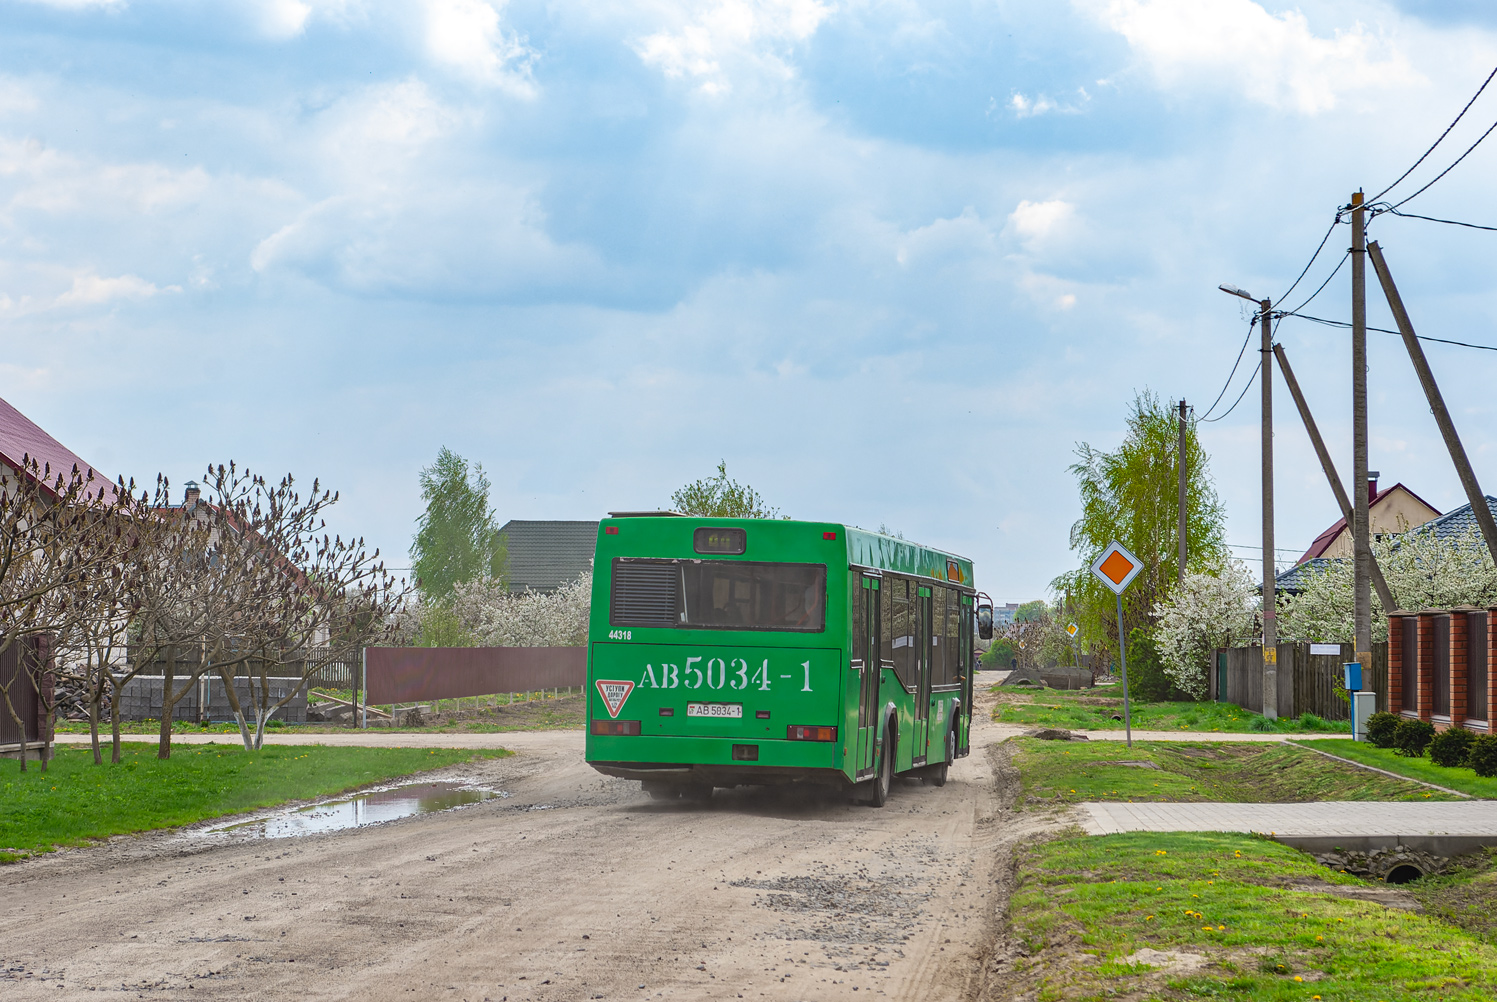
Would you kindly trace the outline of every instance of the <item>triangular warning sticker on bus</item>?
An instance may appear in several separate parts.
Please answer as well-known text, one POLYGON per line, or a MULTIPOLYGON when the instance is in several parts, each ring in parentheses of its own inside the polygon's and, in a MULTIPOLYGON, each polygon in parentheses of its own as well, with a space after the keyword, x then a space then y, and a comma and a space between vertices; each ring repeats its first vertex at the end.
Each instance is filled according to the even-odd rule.
POLYGON ((596 683, 597 688, 612 718, 617 718, 619 713, 635 685, 634 681, 626 681, 603 680, 599 679, 596 683))

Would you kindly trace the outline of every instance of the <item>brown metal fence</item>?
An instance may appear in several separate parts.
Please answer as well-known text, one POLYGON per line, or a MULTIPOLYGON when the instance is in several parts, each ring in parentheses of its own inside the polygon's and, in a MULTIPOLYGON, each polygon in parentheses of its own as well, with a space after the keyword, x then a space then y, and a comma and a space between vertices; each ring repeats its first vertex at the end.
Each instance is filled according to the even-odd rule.
POLYGON ((26 666, 37 664, 36 659, 46 657, 46 641, 41 638, 27 638, 14 642, 0 656, 0 683, 8 687, 10 703, 22 721, 20 728, 0 698, 0 754, 19 753, 23 739, 27 748, 38 748, 51 737, 47 732, 51 725, 45 710, 46 704, 50 699, 51 675, 43 675, 44 689, 38 693, 33 676, 26 666))
MULTIPOLYGON (((1280 717, 1296 716, 1308 712, 1329 720, 1349 720, 1350 704, 1338 695, 1338 685, 1343 679, 1343 664, 1354 659, 1353 644, 1336 644, 1336 653, 1312 653, 1312 648, 1331 646, 1300 642, 1280 644, 1277 648, 1277 712, 1280 717)), ((1261 713, 1263 706, 1263 670, 1261 645, 1241 648, 1224 649, 1217 651, 1217 670, 1211 681, 1211 698, 1261 713)), ((1377 710, 1386 710, 1388 703, 1388 646, 1386 642, 1374 643, 1369 664, 1363 664, 1363 689, 1377 692, 1377 710)))
POLYGON ((586 647, 461 647, 457 648, 366 648, 368 703, 388 704, 561 688, 586 685, 586 647))

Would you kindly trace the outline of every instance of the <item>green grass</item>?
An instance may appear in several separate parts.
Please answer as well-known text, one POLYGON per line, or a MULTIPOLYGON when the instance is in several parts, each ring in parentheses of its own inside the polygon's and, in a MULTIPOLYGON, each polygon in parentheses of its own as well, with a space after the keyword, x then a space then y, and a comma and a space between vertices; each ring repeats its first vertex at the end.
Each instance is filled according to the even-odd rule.
MULTIPOLYGON (((1070 729, 1123 730, 1125 722, 1110 718, 1123 715, 1121 687, 1098 688, 1086 690, 1027 690, 995 685, 991 690, 1001 696, 993 711, 993 719, 1001 723, 1070 729)), ((1132 725, 1135 730, 1162 730, 1201 733, 1238 733, 1261 732, 1284 733, 1349 733, 1348 722, 1312 721, 1309 726, 1300 718, 1270 721, 1258 714, 1227 703, 1167 702, 1143 703, 1132 701, 1132 725)))
MULTIPOLYGON (((444 713, 461 715, 421 727, 389 727, 371 718, 371 728, 382 732, 429 734, 454 733, 501 733, 536 730, 580 729, 586 726, 586 700, 582 696, 562 694, 559 698, 546 697, 509 704, 496 696, 475 715, 471 699, 437 701, 436 709, 444 713)), ((351 728, 346 724, 315 722, 294 724, 272 719, 266 733, 320 734, 349 732, 351 728)), ((202 733, 239 735, 238 726, 232 723, 219 723, 204 726, 175 720, 173 730, 175 734, 202 733)), ((121 722, 121 734, 156 736, 159 732, 159 722, 155 720, 121 722)), ((56 726, 57 733, 88 734, 88 722, 60 722, 56 726)), ((100 738, 105 744, 111 739, 108 720, 101 721, 100 738)))
POLYGON ((1199 742, 1136 742, 1131 750, 1119 742, 1067 742, 1017 738, 1013 763, 1020 771, 1023 806, 1044 806, 1092 801, 1196 802, 1207 801, 1262 803, 1337 800, 1453 800, 1457 798, 1412 782, 1385 777, 1325 758, 1290 744, 1199 742), (1140 765, 1120 765, 1116 762, 1144 763, 1140 765))
POLYGON ((1489 945, 1497 946, 1497 847, 1487 847, 1475 853, 1458 858, 1445 873, 1426 877, 1405 886, 1431 916, 1460 927, 1489 945))
POLYGON ((1404 1002, 1408 1000, 1489 1000, 1497 996, 1497 950, 1469 933, 1432 918, 1287 885, 1365 885, 1364 881, 1325 869, 1298 851, 1253 836, 1211 833, 1132 833, 1112 836, 1069 838, 1023 849, 1017 854, 1018 878, 1010 913, 1013 936, 1030 955, 1015 959, 1011 998, 1031 990, 1039 1000, 1124 998, 1178 1000, 1206 997, 1257 1002, 1404 1002), (1143 948, 1200 956, 1206 962, 1198 970, 1170 972, 1128 959, 1143 948))
POLYGON ((25 775, 9 762, 0 765, 0 862, 12 862, 28 854, 79 845, 110 836, 184 825, 212 818, 342 792, 372 783, 481 758, 511 755, 502 749, 486 750, 302 747, 268 746, 252 754, 235 745, 176 746, 170 759, 158 761, 154 744, 124 743, 121 764, 95 766, 87 748, 60 747, 45 773, 34 761, 25 775))
POLYGON ((1479 778, 1472 769, 1462 767, 1448 768, 1436 765, 1426 757, 1410 758, 1398 754, 1395 750, 1378 748, 1368 743, 1339 740, 1301 740, 1296 743, 1389 771, 1466 793, 1478 798, 1497 799, 1497 778, 1479 778))

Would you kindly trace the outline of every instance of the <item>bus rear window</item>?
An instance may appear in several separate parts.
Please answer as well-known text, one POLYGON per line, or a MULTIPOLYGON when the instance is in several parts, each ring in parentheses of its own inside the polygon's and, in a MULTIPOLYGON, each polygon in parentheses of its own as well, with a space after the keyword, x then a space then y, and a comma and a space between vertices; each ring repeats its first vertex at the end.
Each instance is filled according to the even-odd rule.
POLYGON ((646 560, 614 558, 610 623, 617 626, 822 632, 825 628, 826 574, 825 565, 701 560, 646 560))

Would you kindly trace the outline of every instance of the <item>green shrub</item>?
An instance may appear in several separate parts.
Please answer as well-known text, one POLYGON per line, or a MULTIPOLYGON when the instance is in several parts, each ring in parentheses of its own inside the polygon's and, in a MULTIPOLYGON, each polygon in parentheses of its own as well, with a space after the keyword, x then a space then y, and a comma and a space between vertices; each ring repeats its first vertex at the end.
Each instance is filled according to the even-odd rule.
POLYGON ((1143 702, 1162 702, 1191 701, 1192 697, 1176 687, 1173 681, 1164 671, 1152 635, 1140 627, 1130 631, 1127 652, 1127 670, 1130 693, 1133 699, 1143 702))
POLYGON ((1400 721, 1394 735, 1394 744, 1400 754, 1409 757, 1421 757, 1434 735, 1434 728, 1430 722, 1414 719, 1400 721))
POLYGON ((1300 716, 1300 725, 1307 730, 1320 730, 1325 729, 1326 721, 1322 718, 1314 713, 1306 712, 1300 716))
POLYGON ((1369 717, 1366 724, 1366 733, 1369 741, 1378 748, 1394 748, 1394 735, 1402 719, 1399 715, 1386 712, 1376 712, 1369 717))
POLYGON ((1487 734, 1476 738, 1469 748, 1467 755, 1467 764, 1481 777, 1497 777, 1497 735, 1487 734))
POLYGON ((1437 765, 1449 768, 1462 766, 1466 764, 1468 753, 1477 736, 1472 732, 1460 727, 1452 727, 1435 735, 1429 744, 1428 751, 1430 760, 1437 765))
POLYGON ((1251 722, 1249 726, 1250 730, 1256 732, 1276 732, 1278 728, 1275 722, 1266 717, 1260 716, 1256 716, 1251 722))

